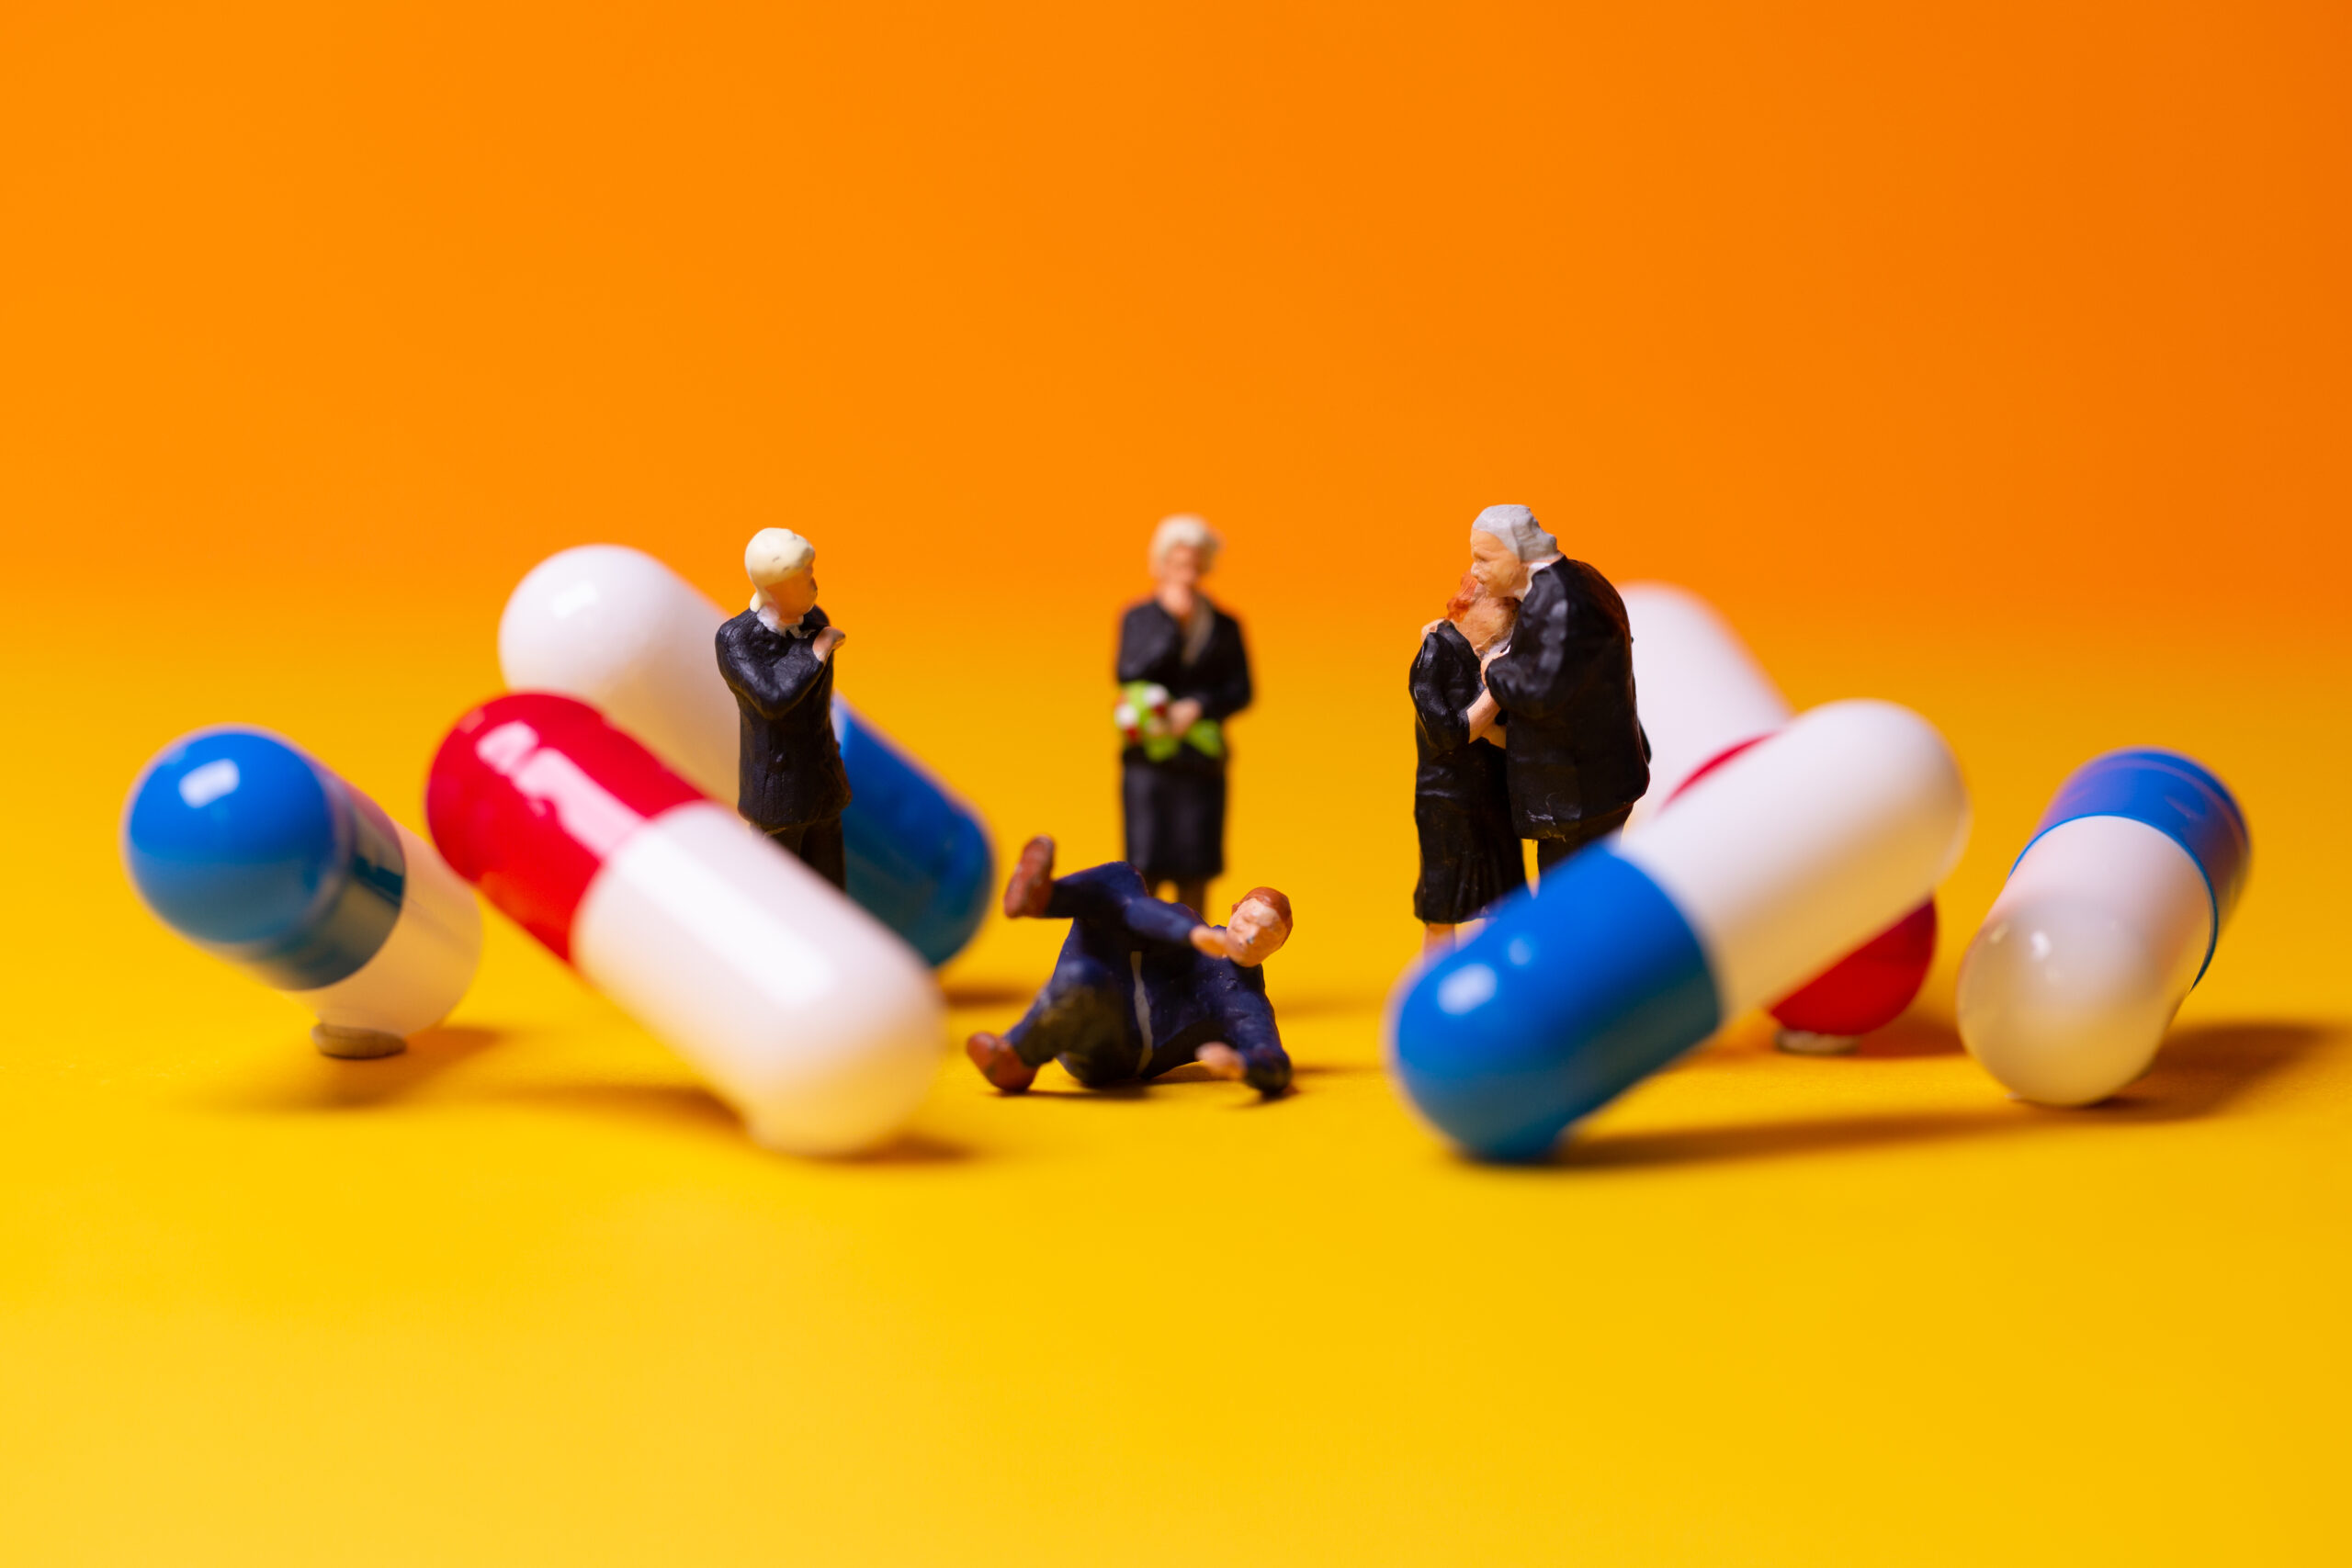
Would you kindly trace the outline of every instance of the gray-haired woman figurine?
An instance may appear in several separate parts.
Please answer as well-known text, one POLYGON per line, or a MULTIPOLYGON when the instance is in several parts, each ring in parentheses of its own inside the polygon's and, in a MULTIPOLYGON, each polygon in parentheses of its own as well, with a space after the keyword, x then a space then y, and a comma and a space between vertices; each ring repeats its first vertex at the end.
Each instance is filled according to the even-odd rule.
POLYGON ((1253 700, 1250 665, 1240 623, 1201 592, 1198 582, 1214 568, 1222 540, 1198 517, 1178 514, 1161 521, 1152 536, 1148 562, 1157 585, 1153 596, 1127 609, 1122 622, 1115 672, 1122 689, 1121 723, 1127 739, 1122 758, 1125 857, 1155 894, 1163 884, 1175 884, 1175 901, 1200 914, 1205 908, 1208 883, 1223 871, 1229 753, 1223 725, 1253 700))

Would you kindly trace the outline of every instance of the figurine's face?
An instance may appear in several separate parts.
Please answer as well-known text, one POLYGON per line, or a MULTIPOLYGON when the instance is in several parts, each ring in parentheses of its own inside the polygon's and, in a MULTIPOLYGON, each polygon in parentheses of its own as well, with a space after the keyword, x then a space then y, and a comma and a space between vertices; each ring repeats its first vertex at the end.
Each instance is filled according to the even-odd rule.
POLYGON ((1242 949, 1234 961, 1251 967, 1261 964, 1282 947, 1289 932, 1278 911, 1265 901, 1251 899, 1238 905, 1229 916, 1226 929, 1230 939, 1242 949))
POLYGON ((1474 528, 1470 533, 1471 573, 1490 598, 1520 597, 1525 589, 1526 569, 1508 545, 1492 534, 1474 528))
POLYGON ((1192 587, 1197 583, 1202 574, 1199 551, 1195 546, 1178 544, 1170 547, 1160 557, 1154 570, 1154 580, 1168 586, 1192 587))
POLYGON ((781 619, 796 622, 818 603, 819 588, 812 568, 766 585, 762 591, 781 619))

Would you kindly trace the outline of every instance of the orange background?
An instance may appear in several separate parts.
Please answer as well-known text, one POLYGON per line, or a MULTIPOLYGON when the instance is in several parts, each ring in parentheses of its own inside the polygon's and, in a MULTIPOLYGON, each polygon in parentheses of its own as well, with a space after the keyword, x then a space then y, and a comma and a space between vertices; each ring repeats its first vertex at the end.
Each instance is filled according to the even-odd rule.
MULTIPOLYGON (((0 645, 20 736, 6 931, 20 1032, 0 1057, 0 1544, 28 1561, 1061 1561, 1577 1554, 1586 1561, 1980 1561, 1991 1553, 2327 1561, 2347 1542, 2315 1491, 2341 1451, 2346 877, 2346 502, 2352 502, 2352 18, 2340 6, 1568 7, 183 7, 16 5, 0 13, 0 645), (1079 864, 1116 852, 1109 641, 1156 517, 1204 513, 1230 540, 1213 589, 1249 626, 1262 699, 1237 728, 1235 877, 1288 888, 1302 922, 1278 986, 1303 1092, 1267 1117, 1224 1118, 1226 1086, 1178 1086, 1102 1115, 990 1100, 952 1063, 902 1165, 804 1168, 752 1152, 663 1053, 507 932, 450 1032, 373 1069, 315 1063, 288 1007, 171 942, 129 895, 110 836, 138 763, 181 729, 233 718, 292 733, 414 825, 422 765, 448 719, 494 688, 496 609, 531 562, 590 539, 639 544, 733 604, 742 537, 780 522, 817 540, 848 694, 977 799, 1005 845, 1046 829, 1079 864), (1518 499, 1615 581, 1677 580, 1724 607, 1799 703, 1870 694, 1919 705, 1961 750, 1979 812, 1923 1009, 1865 1063, 1781 1062, 1751 1024, 1600 1120, 1592 1165, 1515 1181, 1454 1165, 1406 1119, 1374 1071, 1379 998, 1414 946, 1406 662, 1460 570, 1471 514, 1518 499), (2107 1122, 2010 1107, 1952 1046, 1950 970, 2050 788, 2092 750, 2134 741, 2193 749, 2240 789, 2258 843, 2253 892, 2154 1088, 2107 1122)), ((1052 933, 993 926, 948 977, 958 1029, 1002 1025, 1043 973, 1052 933)))

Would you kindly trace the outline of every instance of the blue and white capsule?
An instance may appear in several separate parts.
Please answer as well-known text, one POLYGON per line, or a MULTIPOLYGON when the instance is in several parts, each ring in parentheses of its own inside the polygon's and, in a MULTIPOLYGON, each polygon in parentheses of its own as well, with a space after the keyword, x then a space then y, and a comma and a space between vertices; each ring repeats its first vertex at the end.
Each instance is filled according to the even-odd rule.
POLYGON ((1849 701, 1815 708, 1700 779, 1637 837, 1616 837, 1589 847, 1544 877, 1539 891, 1502 905, 1476 938, 1403 979, 1391 1000, 1387 1051, 1392 1074, 1420 1115, 1443 1135, 1479 1157, 1518 1161, 1543 1156, 1568 1127, 1711 1036, 1727 1018, 1781 997, 1919 905, 1955 862, 1966 840, 1970 804, 1956 761, 1938 731, 1915 713, 1885 702, 1849 701))
MULTIPOLYGON (((713 641, 726 614, 661 560, 627 546, 590 545, 565 549, 539 563, 516 585, 502 615, 497 639, 503 675, 510 690, 555 692, 588 702, 708 795, 730 805, 739 798, 740 716, 716 664, 713 641)), ((983 819, 969 803, 836 697, 831 716, 853 799, 842 818, 848 895, 889 927, 936 967, 965 947, 985 916, 993 888, 992 850, 983 819)))
POLYGON ((2244 813, 2223 783, 2203 765, 2177 752, 2142 748, 2096 757, 2067 777, 2042 818, 1962 963, 1956 1001, 1958 1027, 1968 1051, 2004 1086, 2024 1100, 2062 1107, 2096 1102, 2122 1089, 2147 1070, 2180 1005, 2208 967, 2250 871, 2250 838, 2244 813))
POLYGON ((152 760, 130 791, 123 825, 123 855, 132 884, 151 910, 185 939, 301 1002, 316 1018, 312 1043, 330 1056, 368 1057, 397 1054, 410 1035, 443 1021, 463 997, 478 967, 482 922, 472 893, 427 842, 393 821, 368 796, 290 743, 259 728, 220 728, 184 736, 152 760))

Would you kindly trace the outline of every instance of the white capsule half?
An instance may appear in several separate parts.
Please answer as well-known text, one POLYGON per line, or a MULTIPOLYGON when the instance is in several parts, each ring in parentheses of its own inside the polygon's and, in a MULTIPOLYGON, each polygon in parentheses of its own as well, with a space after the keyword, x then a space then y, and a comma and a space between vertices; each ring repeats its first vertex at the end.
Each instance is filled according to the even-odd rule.
POLYGON ((1703 600, 1685 590, 1664 583, 1635 583, 1621 593, 1629 619, 1639 717, 1652 747, 1649 789, 1629 816, 1627 830, 1637 830, 1697 770, 1736 744, 1770 733, 1789 721, 1792 711, 1785 698, 1729 625, 1703 600))
POLYGON ((377 956, 356 973, 329 986, 288 993, 311 1010, 325 1031, 313 1037, 330 1054, 379 1054, 368 1047, 368 1036, 405 1038, 443 1021, 466 993, 478 966, 481 940, 481 915, 475 896, 429 843, 395 821, 394 827, 405 859, 406 882, 398 917, 377 956))
POLYGON ((566 548, 538 564, 517 584, 501 616, 497 644, 503 678, 511 691, 553 691, 586 701, 628 730, 707 795, 731 804, 739 793, 740 718, 734 698, 718 673, 714 643, 725 613, 667 566, 639 550, 610 544, 566 548))
POLYGON ((1665 890, 1701 941, 1724 1018, 1778 999, 1916 908, 1954 863, 1966 841, 1970 815, 1967 793, 1955 759, 1939 732, 1918 715, 1894 704, 1865 699, 1816 707, 1695 782, 1642 833, 1623 836, 1616 851, 1665 890))
POLYGON ((907 1122, 934 1076, 945 1034, 944 1003, 932 976, 905 943, 842 901, 830 886, 717 803, 703 802, 667 811, 622 842, 590 886, 573 919, 571 957, 582 976, 677 1050, 742 1113, 752 1136, 770 1147, 796 1155, 836 1155, 870 1147, 907 1122), (821 927, 811 926, 811 912, 830 907, 836 915, 821 927))

